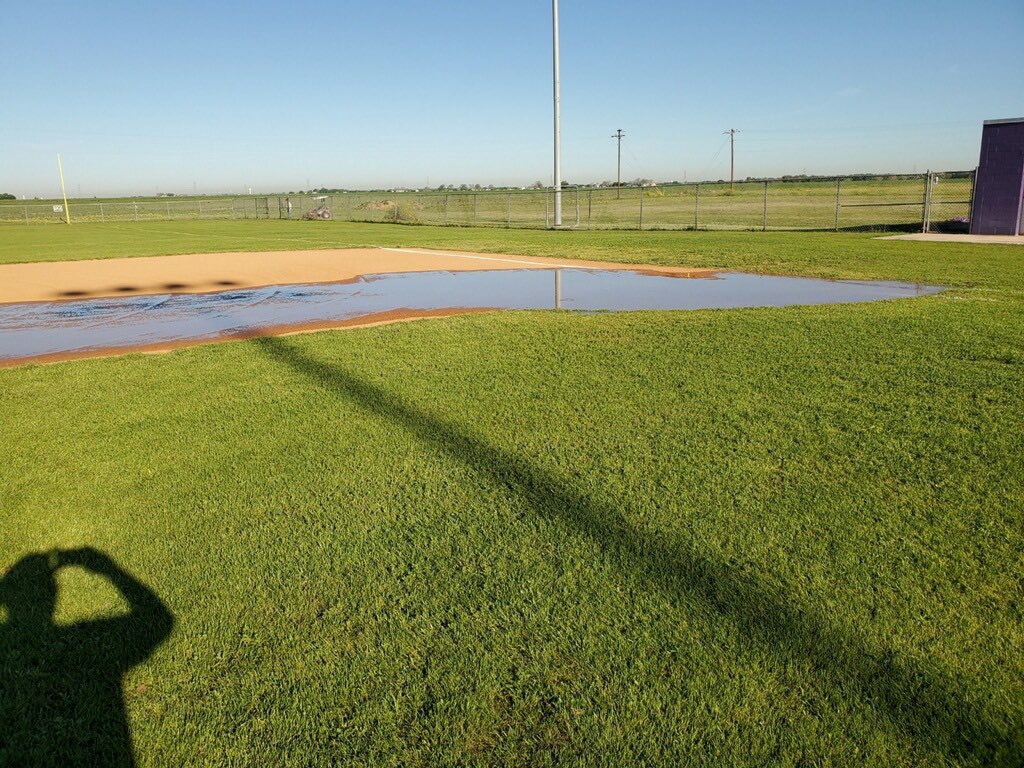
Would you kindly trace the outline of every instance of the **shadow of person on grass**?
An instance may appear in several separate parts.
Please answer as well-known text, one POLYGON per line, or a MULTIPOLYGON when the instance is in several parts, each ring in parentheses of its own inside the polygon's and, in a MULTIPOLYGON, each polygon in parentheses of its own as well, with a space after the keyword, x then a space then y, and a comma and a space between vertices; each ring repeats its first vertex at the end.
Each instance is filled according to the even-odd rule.
POLYGON ((1024 729, 1017 724, 991 721, 984 710, 964 699, 956 679, 938 669, 901 656, 833 622, 827 613, 799 603, 778 586, 766 584, 756 575, 700 551, 685 541, 675 541, 635 526, 619 510, 602 499, 585 494, 541 466, 477 436, 458 423, 434 417, 392 391, 364 379, 339 364, 321 361, 290 339, 267 337, 253 342, 271 358, 305 377, 314 385, 361 407, 368 413, 402 426, 411 436, 519 498, 532 513, 562 525, 597 544, 625 577, 644 583, 674 599, 694 599, 776 659, 784 669, 794 663, 811 668, 821 683, 873 710, 880 725, 890 727, 916 744, 918 750, 989 765, 1024 766, 1024 729))
POLYGON ((168 637, 175 622, 170 611, 153 591, 119 567, 109 556, 89 547, 48 553, 34 553, 21 558, 0 580, 0 603, 6 614, 0 613, 0 765, 76 765, 133 766, 134 756, 122 689, 122 677, 132 667, 144 661, 168 637), (130 605, 128 614, 60 626, 53 623, 58 591, 56 574, 67 567, 77 567, 107 579, 130 605))

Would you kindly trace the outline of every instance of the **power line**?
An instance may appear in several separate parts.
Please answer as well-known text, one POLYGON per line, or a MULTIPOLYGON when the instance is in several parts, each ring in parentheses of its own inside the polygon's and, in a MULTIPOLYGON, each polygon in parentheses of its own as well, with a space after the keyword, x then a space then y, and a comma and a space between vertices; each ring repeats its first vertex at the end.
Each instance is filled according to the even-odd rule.
POLYGON ((723 139, 721 143, 712 158, 711 161, 712 166, 714 166, 719 156, 724 148, 728 143, 728 138, 723 139))
POLYGON ((917 130, 923 128, 956 127, 976 126, 978 122, 971 120, 961 120, 959 121, 938 121, 907 123, 900 123, 865 125, 826 125, 819 127, 795 127, 744 129, 744 132, 762 134, 800 134, 828 132, 838 133, 849 132, 894 131, 909 129, 917 130))
POLYGON ((616 184, 617 192, 617 200, 621 194, 621 143, 624 133, 621 129, 617 129, 616 133, 611 136, 617 140, 618 147, 617 154, 617 180, 616 184))

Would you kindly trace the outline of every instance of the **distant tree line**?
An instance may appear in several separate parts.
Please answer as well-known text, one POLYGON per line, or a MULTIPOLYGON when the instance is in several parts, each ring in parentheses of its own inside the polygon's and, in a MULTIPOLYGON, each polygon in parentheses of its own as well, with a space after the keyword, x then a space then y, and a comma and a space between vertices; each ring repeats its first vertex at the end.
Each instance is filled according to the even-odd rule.
POLYGON ((6 193, 0 193, 0 200, 15 200, 17 199, 14 194, 6 193))
MULTIPOLYGON (((793 183, 823 181, 833 181, 837 178, 836 174, 822 175, 814 175, 800 174, 798 175, 784 175, 780 177, 747 177, 743 180, 749 182, 778 181, 785 183, 793 183)), ((911 179, 920 178, 922 173, 900 174, 885 174, 860 173, 856 174, 838 174, 843 180, 858 181, 869 181, 881 177, 890 178, 911 179)), ((947 178, 970 178, 972 171, 961 171, 944 173, 942 175, 947 178)))

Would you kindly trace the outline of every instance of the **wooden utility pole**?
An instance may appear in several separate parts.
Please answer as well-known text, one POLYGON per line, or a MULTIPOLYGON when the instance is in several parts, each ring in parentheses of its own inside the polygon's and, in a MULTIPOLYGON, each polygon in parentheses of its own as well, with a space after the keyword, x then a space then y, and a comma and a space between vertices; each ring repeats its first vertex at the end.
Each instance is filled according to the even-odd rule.
POLYGON ((729 135, 730 147, 730 191, 733 191, 734 183, 734 135, 740 131, 736 129, 729 129, 723 132, 723 135, 729 135))
POLYGON ((617 193, 617 198, 619 198, 621 193, 621 142, 624 135, 623 129, 619 129, 611 137, 617 139, 618 144, 617 161, 617 179, 616 183, 617 193))

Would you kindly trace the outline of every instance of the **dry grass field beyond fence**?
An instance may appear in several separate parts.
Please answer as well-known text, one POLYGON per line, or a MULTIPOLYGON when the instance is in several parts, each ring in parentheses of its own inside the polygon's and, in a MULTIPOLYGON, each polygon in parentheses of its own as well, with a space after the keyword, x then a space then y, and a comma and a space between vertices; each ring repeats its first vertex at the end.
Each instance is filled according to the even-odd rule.
MULTIPOLYGON (((921 229, 925 206, 924 174, 907 177, 844 178, 840 180, 838 222, 836 180, 740 182, 731 190, 728 183, 710 183, 614 188, 567 188, 563 194, 563 221, 568 226, 589 229, 827 230, 878 231, 921 229)), ((458 226, 544 228, 553 220, 551 191, 513 190, 435 192, 355 192, 330 194, 328 202, 335 220, 458 226)), ((70 201, 72 216, 77 221, 155 221, 162 220, 272 218, 287 217, 286 199, 293 202, 293 219, 320 204, 312 195, 281 194, 264 197, 153 198, 70 201)), ((929 217, 933 225, 970 215, 971 178, 936 173, 930 194, 929 217)), ((0 201, 0 223, 60 223, 63 214, 53 212, 54 201, 0 201)))

